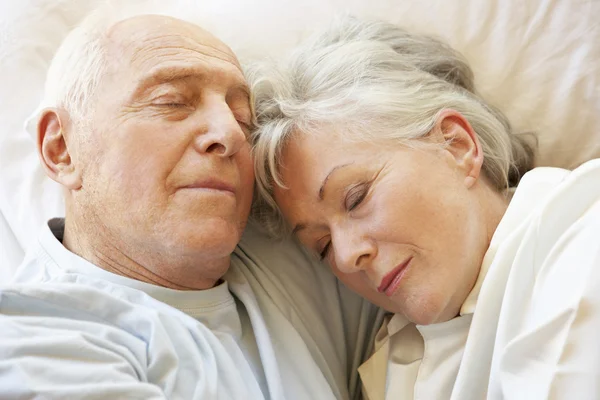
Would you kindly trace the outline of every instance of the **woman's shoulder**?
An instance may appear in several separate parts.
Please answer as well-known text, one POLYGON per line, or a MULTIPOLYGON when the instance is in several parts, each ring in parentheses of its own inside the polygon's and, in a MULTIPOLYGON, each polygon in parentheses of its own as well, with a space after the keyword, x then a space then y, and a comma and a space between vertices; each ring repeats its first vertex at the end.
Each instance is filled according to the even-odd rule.
POLYGON ((520 182, 518 190, 523 186, 528 186, 538 184, 554 184, 560 190, 564 186, 580 184, 590 179, 597 179, 600 174, 600 158, 596 158, 588 161, 571 170, 561 168, 545 166, 537 167, 526 173, 520 182))
POLYGON ((545 397, 549 392, 560 393, 580 392, 584 386, 595 387, 596 379, 589 371, 598 370, 597 356, 599 348, 597 337, 600 321, 600 239, 600 162, 594 160, 568 173, 549 193, 546 200, 535 210, 515 254, 503 298, 500 319, 497 324, 491 385, 506 393, 526 392, 530 398, 545 397), (508 381, 501 378, 507 376, 519 378, 508 381), (571 371, 566 375, 555 371, 571 371))
POLYGON ((505 215, 496 232, 493 240, 497 240, 501 253, 510 253, 511 275, 519 275, 518 281, 533 279, 536 285, 549 280, 554 281, 563 274, 570 275, 569 280, 577 279, 590 280, 597 270, 600 280, 600 268, 591 268, 594 263, 600 264, 600 260, 594 260, 594 254, 600 254, 600 241, 598 237, 600 230, 600 160, 592 160, 571 171, 557 168, 536 168, 525 176, 516 191, 505 215), (523 274, 530 277, 525 279, 523 274))
POLYGON ((542 167, 536 168, 524 176, 514 195, 511 205, 518 209, 527 208, 528 213, 532 218, 532 223, 538 225, 538 233, 542 234, 545 232, 552 236, 552 234, 561 235, 571 226, 578 223, 581 219, 595 219, 594 205, 600 201, 600 159, 594 159, 583 164, 572 171, 564 169, 548 167, 542 167))

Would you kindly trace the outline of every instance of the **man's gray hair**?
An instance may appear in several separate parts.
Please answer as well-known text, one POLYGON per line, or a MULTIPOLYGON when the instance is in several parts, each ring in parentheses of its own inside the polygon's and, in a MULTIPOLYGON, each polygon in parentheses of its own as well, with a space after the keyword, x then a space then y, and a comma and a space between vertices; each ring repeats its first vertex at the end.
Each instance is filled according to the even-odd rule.
POLYGON ((522 174, 533 167, 533 148, 519 135, 514 134, 506 116, 488 104, 476 93, 472 71, 462 56, 443 42, 426 36, 409 33, 392 24, 346 17, 338 19, 326 32, 300 46, 283 62, 255 64, 248 72, 255 102, 257 128, 253 138, 258 197, 255 202, 255 213, 271 233, 278 235, 287 234, 287 228, 273 198, 274 185, 285 187, 279 172, 283 148, 295 135, 324 134, 329 131, 343 131, 347 140, 368 141, 390 141, 411 146, 427 135, 434 126, 438 116, 444 109, 453 109, 461 113, 469 122, 480 139, 484 156, 483 171, 494 187, 500 191, 517 184, 522 174))

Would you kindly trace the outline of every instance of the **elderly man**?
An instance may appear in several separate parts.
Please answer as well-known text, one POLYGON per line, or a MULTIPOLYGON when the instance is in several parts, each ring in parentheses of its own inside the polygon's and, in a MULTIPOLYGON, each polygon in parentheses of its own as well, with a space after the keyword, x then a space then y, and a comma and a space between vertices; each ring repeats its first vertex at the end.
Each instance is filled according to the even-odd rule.
POLYGON ((166 16, 142 15, 109 23, 94 17, 71 33, 61 46, 50 69, 46 91, 55 103, 41 113, 38 124, 38 152, 45 172, 65 189, 66 218, 51 220, 42 231, 37 245, 30 250, 13 283, 0 290, 0 399, 33 398, 163 399, 312 399, 358 397, 355 369, 364 357, 375 310, 338 286, 334 278, 289 243, 264 245, 264 238, 248 232, 237 249, 250 209, 253 185, 250 147, 246 139, 252 118, 248 89, 239 65, 229 48, 196 25, 166 16))

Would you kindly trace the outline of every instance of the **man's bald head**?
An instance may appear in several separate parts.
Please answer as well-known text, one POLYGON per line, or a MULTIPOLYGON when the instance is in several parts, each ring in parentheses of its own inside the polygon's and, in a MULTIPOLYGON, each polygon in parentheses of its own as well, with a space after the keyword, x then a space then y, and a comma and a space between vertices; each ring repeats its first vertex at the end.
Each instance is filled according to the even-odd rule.
POLYGON ((144 48, 151 47, 153 42, 161 41, 160 46, 168 48, 169 43, 179 45, 182 38, 189 42, 195 48, 199 45, 205 48, 204 52, 208 55, 219 58, 239 66, 237 59, 229 47, 212 34, 196 24, 172 17, 160 15, 139 15, 117 22, 108 28, 105 38, 106 46, 110 49, 118 51, 129 52, 132 60, 143 62, 144 48))

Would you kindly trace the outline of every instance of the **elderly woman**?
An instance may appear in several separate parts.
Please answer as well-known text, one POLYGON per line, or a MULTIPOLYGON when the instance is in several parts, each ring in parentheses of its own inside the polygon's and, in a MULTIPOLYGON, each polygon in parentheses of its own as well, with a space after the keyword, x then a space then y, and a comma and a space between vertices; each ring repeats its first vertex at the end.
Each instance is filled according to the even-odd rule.
POLYGON ((372 357, 360 369, 367 398, 484 399, 598 398, 600 392, 600 160, 590 161, 574 171, 546 168, 533 169, 533 150, 524 136, 513 133, 505 117, 476 94, 471 69, 457 53, 437 40, 408 33, 390 24, 345 19, 298 49, 284 63, 260 66, 251 73, 256 101, 258 129, 253 137, 260 197, 257 210, 274 233, 295 234, 305 247, 324 260, 346 285, 391 313, 379 332, 372 357))

